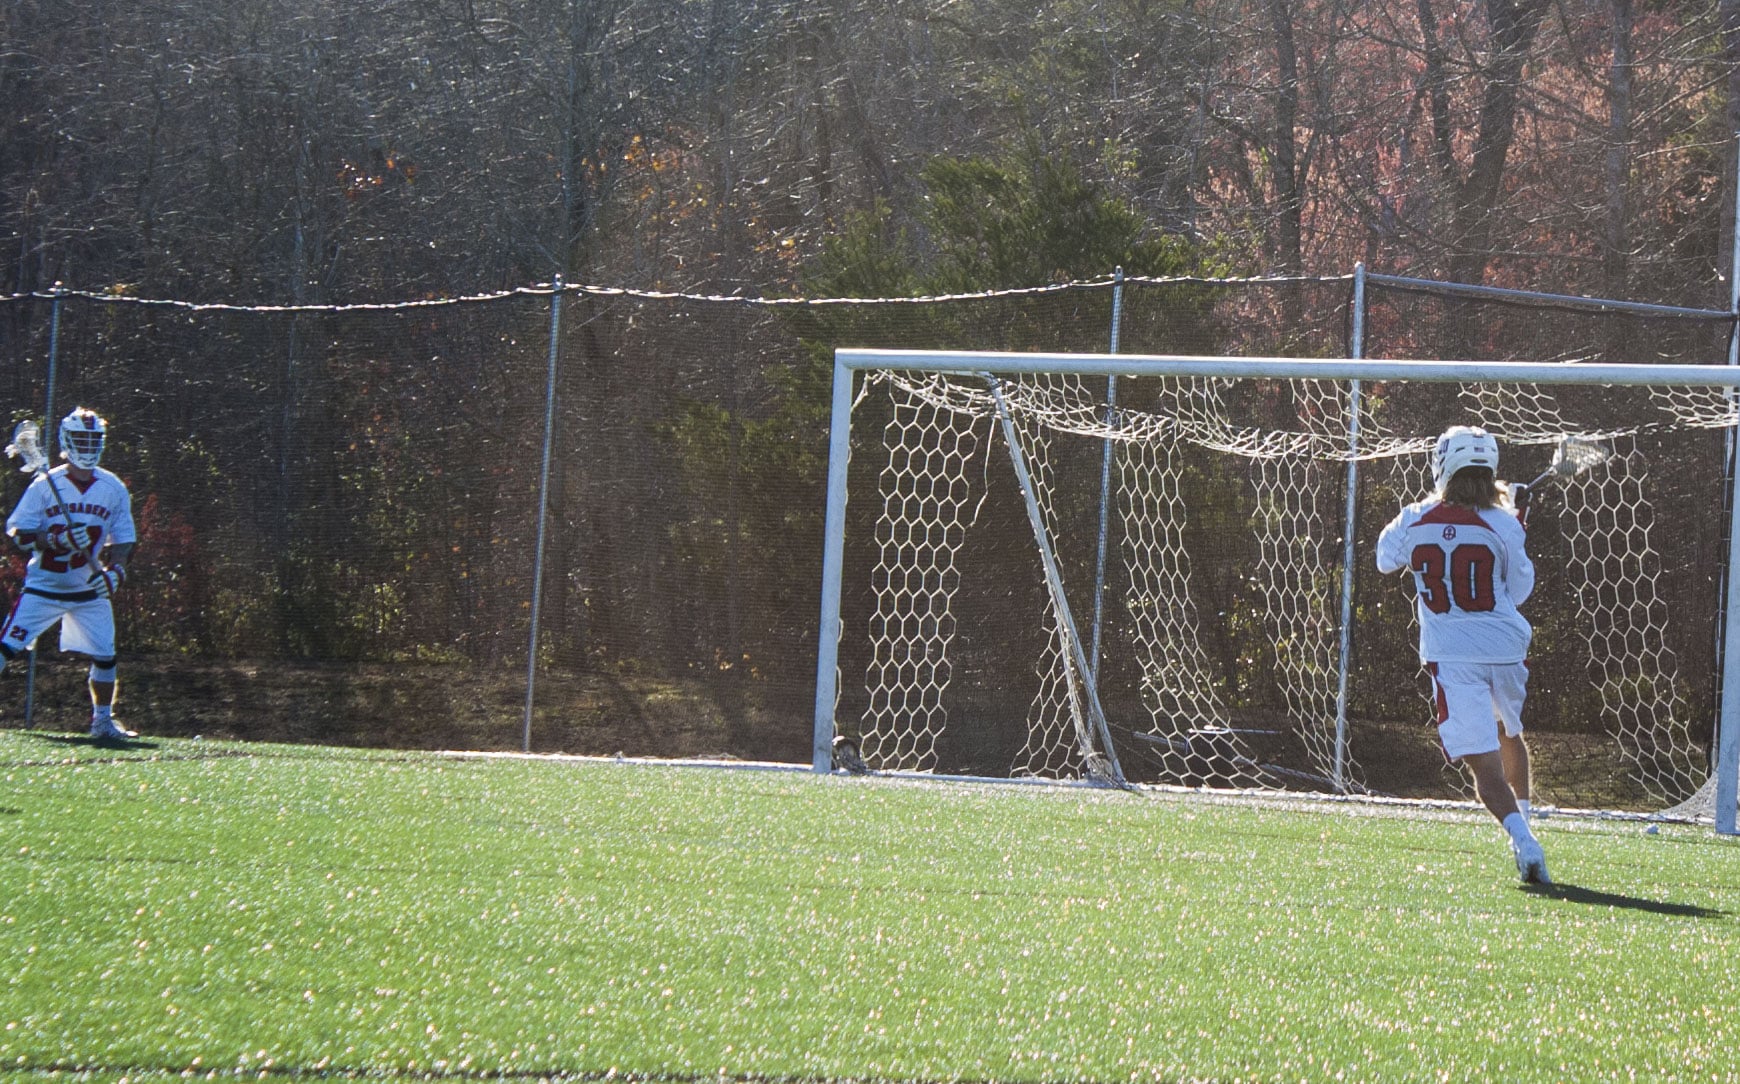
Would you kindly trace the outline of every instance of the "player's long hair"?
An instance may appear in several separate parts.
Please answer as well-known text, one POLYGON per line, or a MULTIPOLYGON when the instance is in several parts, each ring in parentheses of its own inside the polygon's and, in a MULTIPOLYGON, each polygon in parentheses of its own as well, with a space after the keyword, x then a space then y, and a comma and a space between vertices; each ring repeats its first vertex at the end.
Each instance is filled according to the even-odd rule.
POLYGON ((1508 498, 1508 488, 1499 485, 1491 468, 1473 466, 1460 469, 1446 482, 1442 495, 1442 501, 1478 509, 1498 507, 1508 498))

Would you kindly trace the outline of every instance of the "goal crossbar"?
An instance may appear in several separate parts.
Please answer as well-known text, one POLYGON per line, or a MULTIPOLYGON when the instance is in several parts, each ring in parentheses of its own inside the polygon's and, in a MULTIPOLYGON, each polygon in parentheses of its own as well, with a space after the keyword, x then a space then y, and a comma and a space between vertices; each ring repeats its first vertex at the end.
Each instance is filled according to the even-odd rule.
POLYGON ((1238 379, 1410 380, 1435 382, 1648 385, 1677 385, 1740 388, 1740 368, 1716 365, 1327 358, 1243 357, 1197 355, 1079 354, 862 349, 843 348, 836 350, 836 363, 849 371, 884 369, 971 376, 988 372, 1011 375, 1046 374, 1085 376, 1167 376, 1238 379))
MULTIPOLYGON (((877 370, 982 378, 1048 374, 1081 377, 1147 376, 1238 379, 1590 385, 1675 385, 1723 390, 1731 400, 1740 392, 1740 367, 1723 365, 1271 357, 942 351, 840 348, 835 353, 814 728, 813 769, 819 772, 831 771, 839 686, 839 657, 847 479, 855 372, 877 370)), ((1734 835, 1740 778, 1740 577, 1727 575, 1721 624, 1722 663, 1718 680, 1722 692, 1716 730, 1716 831, 1734 835)), ((1731 481, 1727 569, 1740 568, 1740 472, 1731 481)))

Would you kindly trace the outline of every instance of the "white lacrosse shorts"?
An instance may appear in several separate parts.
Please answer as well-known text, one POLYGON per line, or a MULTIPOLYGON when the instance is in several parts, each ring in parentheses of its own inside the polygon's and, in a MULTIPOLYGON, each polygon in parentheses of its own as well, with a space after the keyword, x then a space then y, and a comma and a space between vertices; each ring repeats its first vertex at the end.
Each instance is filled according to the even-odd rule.
POLYGON ((1499 724, 1507 735, 1515 738, 1523 733, 1521 714, 1527 691, 1528 671, 1526 663, 1488 663, 1446 662, 1428 664, 1427 669, 1432 678, 1439 739, 1448 760, 1455 761, 1466 756, 1499 751, 1499 724))
POLYGON ((115 656, 115 625, 112 607, 108 599, 98 598, 75 601, 51 598, 26 591, 20 593, 12 611, 0 629, 0 640, 16 651, 23 652, 33 646, 38 638, 56 624, 60 624, 60 651, 106 660, 115 656))

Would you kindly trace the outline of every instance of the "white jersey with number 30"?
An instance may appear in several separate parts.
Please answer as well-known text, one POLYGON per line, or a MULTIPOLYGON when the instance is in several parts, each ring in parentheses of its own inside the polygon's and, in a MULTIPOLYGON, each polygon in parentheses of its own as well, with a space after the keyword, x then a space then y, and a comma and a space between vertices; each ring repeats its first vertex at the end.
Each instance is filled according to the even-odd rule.
MULTIPOLYGON (((103 468, 96 468, 89 483, 82 486, 69 476, 64 465, 54 469, 54 481, 67 505, 64 519, 54 489, 40 476, 30 485, 7 521, 8 534, 28 532, 41 536, 66 536, 65 518, 90 528, 93 549, 99 552, 106 545, 136 542, 129 490, 117 475, 103 468)), ((89 591, 92 571, 84 554, 44 553, 39 549, 30 558, 24 588, 58 596, 89 591)))
POLYGON ((1515 663, 1525 661, 1533 628, 1517 609, 1533 590, 1536 572, 1525 550, 1525 530, 1511 511, 1502 508, 1476 509, 1431 498, 1405 507, 1380 533, 1375 560, 1381 573, 1411 570, 1416 580, 1421 662, 1515 663))

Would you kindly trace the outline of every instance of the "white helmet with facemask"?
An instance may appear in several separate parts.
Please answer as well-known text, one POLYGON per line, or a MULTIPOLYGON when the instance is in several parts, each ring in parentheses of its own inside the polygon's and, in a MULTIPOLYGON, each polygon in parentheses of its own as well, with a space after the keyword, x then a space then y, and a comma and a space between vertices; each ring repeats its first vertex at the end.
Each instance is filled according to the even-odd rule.
POLYGON ((107 427, 106 421, 93 411, 79 406, 61 421, 59 432, 59 443, 62 454, 73 466, 87 470, 97 468, 103 453, 107 427))

